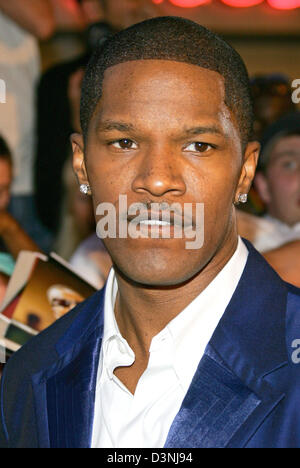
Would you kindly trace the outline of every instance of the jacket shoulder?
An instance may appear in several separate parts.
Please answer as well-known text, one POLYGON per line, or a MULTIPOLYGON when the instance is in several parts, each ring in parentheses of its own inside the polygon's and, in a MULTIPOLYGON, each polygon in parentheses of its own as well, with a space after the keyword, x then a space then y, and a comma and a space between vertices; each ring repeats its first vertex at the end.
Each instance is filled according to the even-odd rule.
POLYGON ((32 375, 35 371, 52 364, 58 357, 56 346, 60 338, 64 336, 80 316, 85 316, 88 323, 88 316, 90 313, 94 315, 96 305, 101 291, 96 293, 76 307, 71 311, 56 321, 50 326, 31 339, 16 352, 9 360, 5 367, 6 373, 11 373, 12 371, 20 373, 21 372, 28 372, 32 375))
POLYGON ((294 294, 299 297, 299 301, 300 299, 300 288, 297 287, 289 283, 285 283, 289 292, 293 294, 294 294))
MULTIPOLYGON (((49 367, 55 363, 60 357, 57 347, 58 341, 66 336, 69 338, 70 330, 75 327, 78 332, 78 336, 84 335, 89 326, 93 325, 92 320, 95 315, 95 309, 98 303, 101 291, 95 294, 43 331, 33 338, 9 359, 6 365, 1 379, 0 396, 0 448, 4 448, 8 446, 8 439, 13 445, 14 434, 19 434, 20 428, 15 425, 15 414, 21 412, 23 416, 30 434, 35 435, 35 418, 33 408, 32 376, 41 370, 49 367)), ((36 442, 33 439, 33 445, 36 446, 36 442)))

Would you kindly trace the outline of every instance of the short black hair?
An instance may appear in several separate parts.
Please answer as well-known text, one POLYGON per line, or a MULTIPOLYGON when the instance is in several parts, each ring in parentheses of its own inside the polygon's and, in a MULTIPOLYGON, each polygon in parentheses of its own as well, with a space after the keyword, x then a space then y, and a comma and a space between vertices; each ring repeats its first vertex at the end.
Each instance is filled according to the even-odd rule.
POLYGON ((81 125, 85 141, 86 141, 90 122, 97 105, 102 95, 102 87, 105 70, 115 65, 131 61, 142 60, 167 60, 192 64, 218 73, 224 78, 226 95, 225 102, 228 108, 232 111, 239 126, 242 143, 244 147, 252 137, 253 121, 253 106, 248 73, 245 64, 236 50, 215 33, 192 21, 178 17, 157 17, 134 25, 116 34, 105 42, 103 46, 95 51, 87 67, 83 82, 81 102, 81 125))
POLYGON ((10 164, 11 166, 12 164, 12 159, 11 152, 6 142, 3 137, 2 138, 0 134, 0 160, 4 160, 10 164))

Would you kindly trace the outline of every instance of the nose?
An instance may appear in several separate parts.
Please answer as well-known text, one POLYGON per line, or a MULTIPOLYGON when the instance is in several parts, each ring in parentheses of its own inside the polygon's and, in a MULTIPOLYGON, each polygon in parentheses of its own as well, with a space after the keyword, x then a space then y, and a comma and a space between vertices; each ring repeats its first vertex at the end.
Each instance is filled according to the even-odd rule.
POLYGON ((186 191, 186 186, 181 168, 180 162, 174 153, 169 149, 165 147, 161 148, 153 148, 148 150, 141 159, 138 165, 137 172, 132 184, 133 191, 140 193, 147 193, 153 196, 160 197, 166 194, 171 194, 175 196, 182 196, 186 191))

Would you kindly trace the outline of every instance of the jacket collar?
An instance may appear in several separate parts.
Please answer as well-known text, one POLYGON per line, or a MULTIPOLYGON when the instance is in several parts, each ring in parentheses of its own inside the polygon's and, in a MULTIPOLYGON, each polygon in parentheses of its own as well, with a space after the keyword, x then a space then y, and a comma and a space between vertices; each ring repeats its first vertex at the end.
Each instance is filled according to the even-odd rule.
POLYGON ((172 425, 166 443, 166 447, 201 447, 206 448, 243 447, 274 408, 284 397, 278 384, 283 377, 282 372, 288 360, 285 339, 285 323, 287 296, 287 290, 285 284, 251 245, 245 241, 249 251, 248 261, 239 284, 221 320, 212 337, 195 375, 181 408, 172 425))
POLYGON ((286 322, 287 292, 287 286, 276 273, 248 241, 244 240, 249 251, 248 261, 238 286, 211 340, 210 344, 222 358, 230 369, 234 371, 248 386, 255 386, 258 379, 270 373, 288 360, 285 335, 286 322))
POLYGON ((37 418, 37 427, 39 447, 44 448, 88 448, 91 443, 94 409, 96 382, 103 330, 103 318, 105 287, 80 306, 77 315, 71 326, 55 345, 59 358, 53 365, 33 375, 32 379, 37 418))
MULTIPOLYGON (((213 447, 242 446, 284 396, 276 390, 276 383, 280 377, 280 370, 287 361, 285 341, 285 314, 287 293, 285 285, 277 275, 246 240, 249 251, 249 257, 240 282, 208 346, 179 412, 172 424, 165 447, 213 447)), ((40 446, 63 447, 90 447, 93 421, 96 379, 103 331, 104 289, 82 305, 72 325, 56 344, 60 358, 53 366, 33 376, 33 384, 38 414, 44 416, 37 418, 40 446)))

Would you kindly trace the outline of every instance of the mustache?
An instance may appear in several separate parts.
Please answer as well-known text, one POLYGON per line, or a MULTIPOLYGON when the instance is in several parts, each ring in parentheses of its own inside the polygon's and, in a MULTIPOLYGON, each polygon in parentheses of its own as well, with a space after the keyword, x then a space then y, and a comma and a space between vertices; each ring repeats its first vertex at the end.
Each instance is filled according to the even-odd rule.
POLYGON ((152 220, 167 221, 172 225, 180 227, 184 227, 195 226, 195 224, 191 210, 187 210, 178 203, 174 202, 171 205, 167 202, 139 202, 131 204, 129 208, 126 212, 119 212, 119 219, 123 221, 140 223, 142 221, 152 220))

